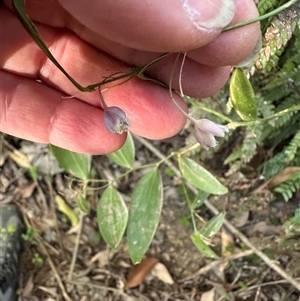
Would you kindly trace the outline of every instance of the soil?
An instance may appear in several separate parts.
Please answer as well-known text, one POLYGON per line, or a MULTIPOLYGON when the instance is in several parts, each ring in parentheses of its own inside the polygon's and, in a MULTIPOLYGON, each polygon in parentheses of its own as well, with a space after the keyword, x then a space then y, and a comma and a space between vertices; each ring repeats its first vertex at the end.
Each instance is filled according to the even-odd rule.
MULTIPOLYGON (((102 188, 92 183, 87 197, 92 210, 85 216, 81 215, 75 200, 75 195, 80 183, 71 180, 70 176, 59 169, 52 159, 46 146, 28 143, 6 136, 4 141, 0 162, 1 203, 16 202, 23 214, 25 223, 29 230, 24 237, 21 265, 19 300, 28 301, 74 300, 83 301, 105 300, 110 301, 133 300, 194 301, 231 300, 258 301, 263 300, 300 301, 300 292, 275 272, 254 254, 249 254, 225 263, 219 264, 203 273, 197 274, 202 267, 212 264, 213 260, 204 258, 191 241, 190 236, 193 232, 188 209, 181 191, 180 180, 175 177, 164 176, 164 203, 160 222, 152 243, 145 258, 155 258, 167 269, 159 275, 151 272, 134 288, 124 289, 129 273, 133 266, 130 260, 125 239, 116 250, 110 250, 104 242, 99 233, 95 209, 102 188), (55 201, 55 195, 60 195, 64 200, 82 219, 82 230, 79 237, 79 228, 73 227, 68 219, 58 208, 55 201), (20 162, 9 155, 14 149, 31 158, 34 166, 39 160, 40 168, 47 169, 48 173, 38 171, 35 181, 25 167, 20 162), (164 277, 171 277, 173 284, 167 282, 164 277), (76 261, 72 262, 74 251, 77 255, 76 261)), ((262 184, 255 169, 248 167, 251 172, 242 174, 238 172, 226 175, 226 166, 220 166, 220 155, 217 160, 212 157, 203 162, 214 173, 221 176, 230 191, 226 196, 211 196, 208 200, 221 211, 226 211, 226 218, 234 224, 253 244, 279 263, 284 270, 300 282, 300 232, 286 234, 281 226, 300 205, 300 195, 298 191, 288 203, 275 196, 265 187, 257 193, 252 192, 262 184)), ((224 257, 234 253, 244 254, 245 247, 238 238, 234 236, 224 228, 209 242, 216 253, 224 257)), ((93 174, 99 178, 105 175, 116 176, 122 171, 104 156, 96 156, 93 160, 93 174)), ((184 137, 179 137, 160 142, 152 142, 165 154, 184 145, 184 137)), ((127 202, 140 173, 134 173, 121 182, 118 188, 127 202)), ((153 154, 141 144, 137 143, 137 163, 144 164, 157 160, 153 154)), ((204 221, 214 216, 204 205, 196 210, 199 225, 204 221)))

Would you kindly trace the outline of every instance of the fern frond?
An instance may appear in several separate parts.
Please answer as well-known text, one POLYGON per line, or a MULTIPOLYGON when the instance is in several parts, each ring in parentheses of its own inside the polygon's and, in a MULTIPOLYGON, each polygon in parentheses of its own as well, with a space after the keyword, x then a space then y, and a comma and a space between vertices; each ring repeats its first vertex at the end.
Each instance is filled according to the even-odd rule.
POLYGON ((283 226, 286 232, 287 233, 288 233, 294 230, 300 229, 300 206, 295 212, 293 216, 286 221, 283 226))
MULTIPOLYGON (((288 41, 291 39, 293 32, 298 24, 300 23, 300 6, 298 2, 296 4, 280 13, 279 15, 272 20, 271 25, 267 29, 264 35, 263 46, 262 50, 260 52, 259 58, 256 63, 256 68, 259 70, 263 70, 268 72, 272 70, 277 64, 286 46, 288 41)), ((272 5, 272 3, 266 1, 266 4, 272 5)))
POLYGON ((262 15, 271 10, 272 10, 278 6, 279 6, 280 2, 279 4, 280 1, 276 0, 260 0, 258 4, 258 8, 260 15, 262 15))
POLYGON ((282 195, 286 202, 287 201, 291 198, 296 191, 300 189, 300 171, 298 172, 296 172, 284 182, 282 183, 276 187, 274 189, 275 192, 282 194, 282 195))
POLYGON ((284 152, 280 152, 268 160, 265 164, 263 173, 266 180, 273 176, 274 175, 278 174, 280 171, 284 169, 285 165, 285 156, 284 152))
POLYGON ((300 153, 300 130, 298 130, 298 131, 290 142, 288 146, 287 146, 285 150, 286 158, 285 160, 288 165, 295 157, 298 152, 300 153))

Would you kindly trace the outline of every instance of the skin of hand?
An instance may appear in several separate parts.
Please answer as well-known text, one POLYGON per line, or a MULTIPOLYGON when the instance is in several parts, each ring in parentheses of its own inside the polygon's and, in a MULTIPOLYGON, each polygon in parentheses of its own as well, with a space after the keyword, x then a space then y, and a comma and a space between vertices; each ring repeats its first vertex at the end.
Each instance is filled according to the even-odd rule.
MULTIPOLYGON (((185 94, 193 97, 202 98, 212 95, 222 88, 228 79, 232 65, 238 64, 249 56, 260 39, 260 28, 258 23, 234 30, 221 33, 222 29, 230 24, 235 24, 258 16, 255 4, 252 0, 165 0, 162 6, 160 0, 125 0, 121 1, 99 0, 66 0, 26 0, 26 13, 35 23, 43 39, 54 56, 70 75, 83 86, 96 83, 117 72, 126 72, 133 66, 142 67, 167 51, 172 54, 147 69, 148 76, 168 85, 176 53, 188 51, 182 74, 182 87, 185 94)), ((13 12, 11 0, 6 0, 0 7, 1 22, 0 91, 0 131, 25 139, 42 143, 50 143, 73 151, 91 154, 105 154, 116 150, 121 147, 126 138, 126 134, 118 135, 109 133, 103 123, 103 110, 100 103, 98 91, 87 93, 79 92, 42 52, 24 29, 13 12)), ((108 106, 117 106, 124 110, 131 122, 130 131, 150 139, 162 139, 173 136, 181 130, 185 122, 185 118, 170 100, 168 89, 149 81, 135 78, 119 85, 113 83, 103 89, 103 96, 108 106)), ((176 66, 172 84, 173 89, 179 88, 178 78, 181 60, 176 66)), ((183 109, 187 110, 185 103, 174 93, 175 98, 183 109)))

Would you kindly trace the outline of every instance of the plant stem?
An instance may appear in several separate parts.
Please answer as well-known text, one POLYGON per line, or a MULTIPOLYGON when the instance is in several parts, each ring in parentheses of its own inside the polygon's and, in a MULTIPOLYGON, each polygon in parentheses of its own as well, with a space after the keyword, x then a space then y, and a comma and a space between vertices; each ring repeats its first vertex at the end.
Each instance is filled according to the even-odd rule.
POLYGON ((289 112, 299 111, 300 109, 300 105, 297 105, 290 108, 286 109, 274 114, 264 118, 251 121, 240 121, 238 122, 232 121, 226 126, 230 129, 236 129, 237 127, 246 126, 257 125, 267 121, 281 116, 289 112))
POLYGON ((260 17, 251 19, 234 25, 229 26, 223 29, 223 33, 224 32, 238 28, 255 23, 266 19, 277 14, 282 11, 286 9, 292 5, 299 1, 300 0, 291 0, 286 3, 270 12, 261 16, 260 17))

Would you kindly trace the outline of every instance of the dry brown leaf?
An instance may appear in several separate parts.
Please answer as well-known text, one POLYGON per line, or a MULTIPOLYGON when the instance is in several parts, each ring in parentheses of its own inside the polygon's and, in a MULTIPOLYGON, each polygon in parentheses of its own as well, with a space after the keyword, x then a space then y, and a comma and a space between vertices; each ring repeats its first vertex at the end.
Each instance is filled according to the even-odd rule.
POLYGON ((16 188, 16 193, 21 197, 26 199, 27 198, 31 197, 32 194, 37 185, 36 181, 31 183, 27 183, 16 188))
POLYGON ((248 221, 250 214, 251 213, 247 210, 246 210, 242 212, 241 215, 238 216, 234 218, 232 222, 233 222, 234 225, 238 228, 244 226, 248 221))
POLYGON ((33 282, 33 275, 30 275, 29 279, 28 279, 22 292, 22 296, 25 297, 29 297, 31 295, 32 291, 33 290, 35 286, 33 282))
POLYGON ((88 267, 90 267, 93 263, 97 261, 98 262, 97 267, 100 268, 101 268, 108 264, 110 259, 110 253, 109 249, 107 249, 103 251, 100 251, 93 256, 87 264, 88 267))
POLYGON ((249 233, 254 234, 257 233, 255 232, 261 233, 265 235, 272 235, 277 234, 278 236, 282 230, 282 226, 270 225, 265 222, 266 221, 263 221, 256 223, 249 233))
POLYGON ((277 186, 288 179, 288 178, 292 176, 295 172, 300 171, 300 167, 294 166, 289 166, 280 172, 269 179, 268 188, 271 189, 276 186, 277 186))
POLYGON ((233 248, 234 243, 233 238, 227 231, 223 230, 221 232, 222 250, 222 257, 226 257, 232 254, 233 248))
POLYGON ((156 258, 147 258, 143 260, 142 260, 140 264, 134 266, 131 271, 130 271, 124 288, 131 288, 137 286, 143 282, 146 277, 147 276, 158 261, 156 258))
POLYGON ((215 301, 215 288, 212 288, 212 289, 202 294, 200 301, 215 301))
POLYGON ((285 181, 295 173, 295 172, 300 171, 300 167, 296 166, 289 166, 277 174, 272 177, 266 182, 261 185, 252 192, 254 193, 258 193, 264 189, 266 187, 269 189, 271 189, 275 187, 285 181))
POLYGON ((159 262, 157 262, 152 270, 152 274, 160 280, 165 283, 168 284, 172 285, 174 282, 174 281, 171 276, 166 266, 163 264, 159 262))
POLYGON ((57 299, 58 295, 58 292, 57 287, 50 287, 38 286, 38 290, 39 289, 51 295, 57 299))

